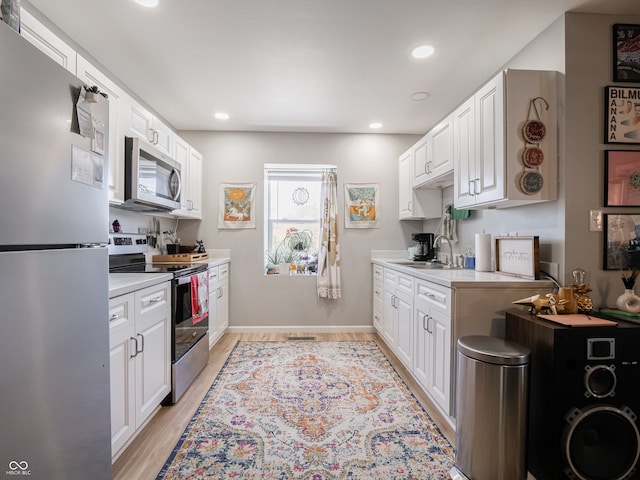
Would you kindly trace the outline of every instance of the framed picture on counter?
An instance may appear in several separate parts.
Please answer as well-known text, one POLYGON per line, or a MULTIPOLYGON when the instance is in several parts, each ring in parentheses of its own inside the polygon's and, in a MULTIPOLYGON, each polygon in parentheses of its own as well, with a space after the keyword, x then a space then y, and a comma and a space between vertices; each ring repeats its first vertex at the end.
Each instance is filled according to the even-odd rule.
POLYGON ((634 268, 640 268, 640 214, 604 214, 604 239, 603 270, 624 270, 634 268))
POLYGON ((499 274, 504 274, 527 279, 540 279, 539 258, 539 237, 535 236, 517 237, 519 236, 495 237, 495 272, 499 274))
POLYGON ((614 61, 613 70, 613 78, 615 82, 640 82, 640 25, 634 24, 615 24, 613 27, 613 57, 614 61))
POLYGON ((604 195, 606 207, 640 207, 640 151, 605 151, 605 190, 604 195))
POLYGON ((636 144, 640 144, 640 88, 634 87, 627 87, 607 86, 605 89, 605 134, 604 143, 636 144))

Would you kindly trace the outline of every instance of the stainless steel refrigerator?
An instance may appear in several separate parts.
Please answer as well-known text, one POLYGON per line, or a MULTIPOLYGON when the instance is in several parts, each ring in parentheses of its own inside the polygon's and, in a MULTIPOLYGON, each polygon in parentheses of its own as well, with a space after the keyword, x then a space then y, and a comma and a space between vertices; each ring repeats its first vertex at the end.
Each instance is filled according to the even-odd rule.
POLYGON ((75 106, 83 83, 31 45, 16 32, 0 21, 0 472, 9 478, 27 476, 32 479, 111 479, 109 354, 108 337, 108 258, 106 244, 108 237, 108 104, 104 97, 80 110, 75 106), (78 133, 81 126, 85 127, 83 136, 78 133))

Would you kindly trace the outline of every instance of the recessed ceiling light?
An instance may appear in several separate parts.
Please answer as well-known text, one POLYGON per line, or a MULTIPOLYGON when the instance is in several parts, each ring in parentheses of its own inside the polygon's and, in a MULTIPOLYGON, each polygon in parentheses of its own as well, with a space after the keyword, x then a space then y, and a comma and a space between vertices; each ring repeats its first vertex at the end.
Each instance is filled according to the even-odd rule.
POLYGON ((214 115, 215 118, 219 120, 225 120, 229 119, 229 114, 222 112, 216 112, 214 115))
POLYGON ((160 0, 135 0, 135 2, 143 6, 148 7, 155 7, 158 5, 159 1, 160 0))
POLYGON ((413 57, 418 59, 422 59, 426 58, 430 56, 434 53, 434 49, 432 46, 428 45, 421 45, 414 48, 411 53, 413 57))
POLYGON ((430 92, 421 91, 420 92, 416 92, 411 95, 410 98, 415 101, 421 101, 425 100, 430 97, 430 92))
POLYGON ((369 124, 369 128, 374 129, 378 129, 382 127, 383 125, 382 123, 378 122, 374 122, 369 124))

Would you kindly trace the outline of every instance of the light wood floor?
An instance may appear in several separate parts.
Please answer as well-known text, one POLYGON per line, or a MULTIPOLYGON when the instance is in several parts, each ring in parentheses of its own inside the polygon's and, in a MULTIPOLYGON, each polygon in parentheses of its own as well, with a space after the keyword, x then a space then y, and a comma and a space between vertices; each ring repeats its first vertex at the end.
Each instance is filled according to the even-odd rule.
POLYGON ((238 340, 259 341, 276 341, 298 336, 304 337, 313 336, 318 340, 375 340, 422 405, 453 446, 455 441, 455 434, 400 362, 376 333, 364 334, 348 334, 344 333, 328 334, 316 334, 291 332, 290 334, 225 334, 210 351, 210 359, 208 364, 177 404, 169 407, 162 407, 113 465, 113 480, 150 480, 155 479, 180 437, 238 340))

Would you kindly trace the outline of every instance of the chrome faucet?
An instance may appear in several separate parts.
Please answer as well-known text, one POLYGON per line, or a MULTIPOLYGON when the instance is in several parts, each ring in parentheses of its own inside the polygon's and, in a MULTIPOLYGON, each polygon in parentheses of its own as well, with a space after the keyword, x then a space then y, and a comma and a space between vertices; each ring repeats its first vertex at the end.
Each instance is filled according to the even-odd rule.
POLYGON ((446 236, 442 235, 438 235, 435 239, 433 245, 434 248, 438 248, 438 245, 441 240, 445 240, 449 247, 449 256, 446 260, 446 265, 450 266, 452 265, 453 257, 452 245, 450 239, 446 236))

